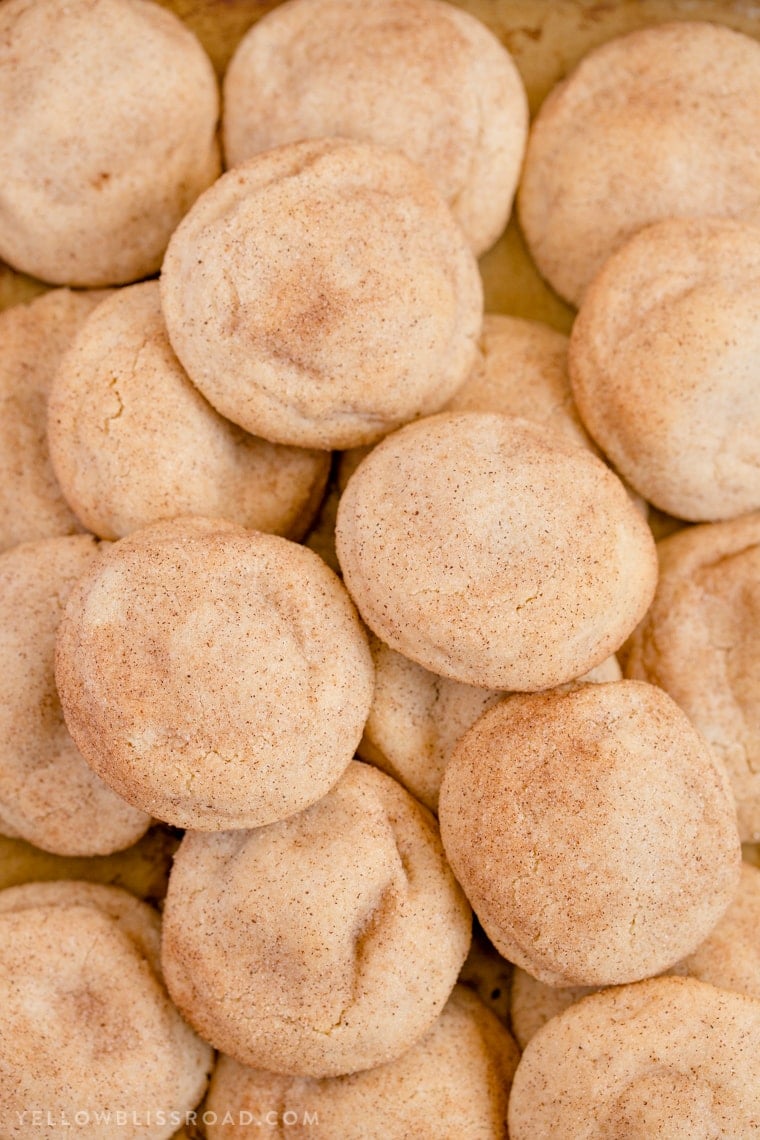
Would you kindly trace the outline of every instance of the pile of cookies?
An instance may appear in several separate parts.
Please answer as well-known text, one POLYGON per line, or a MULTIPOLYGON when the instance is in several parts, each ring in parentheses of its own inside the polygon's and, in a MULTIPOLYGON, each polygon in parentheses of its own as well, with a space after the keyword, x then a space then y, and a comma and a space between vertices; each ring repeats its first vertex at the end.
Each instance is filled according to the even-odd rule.
POLYGON ((760 605, 760 145, 760 43, 709 21, 664 22, 599 46, 547 98, 529 130, 526 90, 510 53, 472 14, 441 0, 286 0, 249 28, 219 85, 205 49, 174 13, 148 0, 1 0, 0 22, 0 258, 46 285, 43 296, 0 312, 0 835, 60 858, 59 872, 0 891, 0 1140, 58 1137, 239 1140, 256 1129, 336 1140, 751 1137, 760 1126, 760 869, 742 860, 742 844, 760 843, 760 657, 752 630, 760 605), (479 260, 503 235, 515 202, 530 253, 548 284, 578 312, 570 332, 485 308, 479 260), (175 855, 159 909, 89 870, 160 835, 175 855))

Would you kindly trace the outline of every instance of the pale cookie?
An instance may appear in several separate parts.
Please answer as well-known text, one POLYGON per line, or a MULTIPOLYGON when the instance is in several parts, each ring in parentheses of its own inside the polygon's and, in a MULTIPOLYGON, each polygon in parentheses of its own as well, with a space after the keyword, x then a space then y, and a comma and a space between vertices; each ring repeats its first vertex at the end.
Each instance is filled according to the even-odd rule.
POLYGON ((8 0, 0 6, 0 165, 3 174, 0 219, 0 256, 16 268, 53 283, 90 286, 126 283, 158 271, 171 233, 196 197, 219 176, 220 164, 216 134, 219 98, 212 66, 197 40, 175 15, 146 0, 8 0))
POLYGON ((82 528, 64 499, 55 477, 49 455, 46 433, 46 405, 53 378, 63 356, 80 326, 103 296, 56 290, 27 304, 14 306, 0 314, 0 551, 27 541, 74 533, 82 528))
POLYGON ((520 1054, 510 1034, 470 991, 458 985, 435 1023, 424 1038, 391 1063, 356 1074, 319 1080, 289 1077, 245 1067, 223 1055, 214 1071, 205 1107, 207 1140, 242 1140, 251 1133, 246 1120, 274 1118, 297 1133, 301 1130, 314 1140, 432 1140, 504 1140, 509 1090, 520 1054))
MULTIPOLYGON (((372 635, 370 645, 375 665, 375 688, 372 706, 358 750, 360 756, 392 775, 429 808, 436 812, 441 780, 452 749, 459 739, 483 712, 504 697, 503 692, 471 686, 452 681, 432 673, 388 647, 372 635)), ((614 655, 580 679, 590 681, 621 680, 622 674, 614 655)))
POLYGON ((52 463, 66 499, 84 525, 103 538, 116 539, 161 519, 190 515, 227 518, 248 528, 300 538, 313 520, 324 490, 330 466, 329 453, 277 446, 250 435, 219 416, 192 385, 169 344, 161 312, 158 283, 152 281, 120 290, 91 315, 56 375, 48 405, 48 436, 52 463))
MULTIPOLYGON (((760 949, 756 932, 760 929, 760 870, 743 862, 738 893, 726 912, 701 945, 668 972, 672 974, 688 975, 717 987, 740 993, 760 1000, 760 949)), ((534 1034, 550 1019, 596 989, 587 987, 553 987, 539 981, 520 968, 516 968, 513 973, 510 997, 510 1022, 513 1033, 523 1050, 534 1034)))
POLYGON ((756 441, 760 431, 760 229, 729 220, 671 220, 644 229, 612 256, 587 291, 572 333, 569 355, 570 374, 575 399, 587 429, 624 478, 646 499, 673 516, 694 521, 730 518, 760 507, 760 463, 756 441))
POLYGON ((568 338, 550 326, 539 322, 501 314, 486 314, 480 341, 480 356, 469 378, 447 405, 447 410, 489 412, 522 417, 559 433, 569 441, 596 451, 596 447, 584 427, 574 403, 567 367, 568 338))
POLYGON ((193 1109, 203 1095, 212 1062, 212 1050, 192 1032, 169 1001, 156 960, 158 918, 150 908, 116 889, 68 882, 16 887, 0 894, 0 1065, 5 1076, 0 1089, 0 1127, 7 1140, 27 1140, 40 1128, 32 1113, 43 1113, 45 1135, 61 1140, 73 1132, 87 1140, 169 1140, 185 1113, 193 1109))
POLYGON ((691 979, 659 978, 589 996, 546 1025, 528 1045, 515 1075, 509 1106, 509 1135, 512 1140, 607 1140, 615 1136, 629 1140, 749 1140, 757 1131, 758 1087, 760 1083, 760 1002, 691 979))
POLYGON ((323 796, 345 771, 359 741, 371 701, 374 670, 366 639, 351 602, 337 578, 313 552, 279 537, 252 532, 218 520, 187 519, 150 527, 116 543, 81 580, 70 596, 58 635, 56 676, 67 725, 82 754, 101 778, 131 803, 176 826, 213 830, 260 826, 296 813, 323 796))
POLYGON ((79 578, 100 560, 99 548, 93 538, 85 535, 55 538, 22 545, 0 555, 0 833, 19 836, 52 853, 71 856, 105 855, 135 843, 149 827, 150 817, 124 801, 91 770, 77 749, 66 728, 55 684, 54 663, 56 634, 69 593, 79 578))
POLYGON ((665 218, 724 216, 760 222, 760 127, 757 114, 757 91, 760 80, 760 45, 752 38, 716 24, 677 21, 639 30, 598 47, 547 97, 532 127, 518 198, 520 220, 533 257, 541 273, 563 297, 578 306, 589 283, 609 256, 640 228, 665 218))
POLYGON ((683 709, 727 767, 732 783, 743 841, 760 840, 760 652, 755 631, 760 597, 760 513, 740 519, 685 530, 659 543, 660 578, 653 605, 629 643, 626 664, 627 676, 650 681, 665 690, 683 709))
POLYGON ((697 948, 727 909, 738 888, 741 855, 733 801, 725 771, 678 707, 659 689, 640 682, 622 681, 546 693, 512 696, 485 713, 457 744, 444 775, 438 806, 442 836, 448 858, 490 940, 506 958, 551 985, 606 985, 632 981, 664 971, 697 948))
POLYGON ((464 683, 498 690, 533 690, 563 684, 599 664, 619 647, 646 611, 654 590, 657 560, 651 534, 617 478, 591 453, 523 419, 471 412, 442 414, 410 425, 384 440, 365 458, 349 482, 338 509, 336 544, 344 580, 367 625, 389 646, 431 671, 464 683))
POLYGON ((224 81, 224 142, 228 165, 237 166, 259 152, 306 138, 339 137, 377 143, 401 152, 425 169, 449 205, 477 255, 489 248, 504 230, 510 214, 527 137, 528 111, 522 80, 508 52, 484 24, 454 6, 434 0, 292 0, 267 15, 250 30, 237 49, 224 81))
POLYGON ((307 447, 344 448, 373 441, 407 421, 438 410, 465 380, 475 360, 482 319, 482 290, 477 264, 456 221, 424 172, 401 155, 376 146, 328 139, 291 144, 261 155, 227 174, 200 198, 171 239, 162 274, 162 304, 172 346, 193 381, 219 412, 253 433, 276 442, 307 447))
POLYGON ((449 997, 470 945, 470 910, 448 866, 432 816, 390 777, 365 764, 353 763, 328 795, 299 815, 257 830, 208 834, 188 832, 175 858, 166 903, 162 955, 168 988, 183 1014, 207 1040, 245 1065, 293 1075, 324 1077, 351 1073, 395 1060, 429 1031, 449 997))

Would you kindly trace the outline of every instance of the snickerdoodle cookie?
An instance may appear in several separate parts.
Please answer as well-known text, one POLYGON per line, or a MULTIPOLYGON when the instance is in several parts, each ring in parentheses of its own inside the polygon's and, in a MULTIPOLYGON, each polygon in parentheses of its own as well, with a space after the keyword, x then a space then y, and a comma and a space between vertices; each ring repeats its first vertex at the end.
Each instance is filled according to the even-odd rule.
POLYGON ((171 233, 192 202, 220 173, 216 132, 218 93, 212 66, 197 40, 176 16, 148 0, 8 0, 0 6, 0 165, 2 172, 2 209, 0 213, 0 256, 16 268, 53 283, 96 286, 133 281, 158 270, 171 233))
POLYGON ((433 817, 391 778, 368 765, 353 762, 333 789, 301 814, 256 830, 205 834, 188 831, 175 859, 166 902, 162 955, 168 988, 183 1014, 207 1040, 242 1063, 275 1072, 317 1077, 344 1075, 395 1060, 425 1035, 448 1000, 470 944, 470 911, 446 861, 433 817))
POLYGON ((760 840, 760 653, 755 632, 760 599, 760 513, 744 518, 686 529, 658 543, 660 578, 652 607, 628 644, 626 675, 650 681, 664 689, 683 709, 727 767, 736 800, 740 832, 744 841, 760 840))
POLYGON ((191 379, 220 413, 253 433, 278 443, 338 449, 371 442, 409 420, 438 410, 465 380, 475 360, 482 321, 482 289, 477 265, 458 224, 424 172, 400 154, 370 144, 326 139, 290 144, 258 156, 225 175, 199 199, 172 237, 162 272, 162 301, 171 344, 191 379))
POLYGON ((760 1079, 760 1001, 718 989, 696 980, 669 977, 653 979, 587 997, 547 1024, 529 1043, 516 1070, 509 1106, 509 1136, 514 1140, 608 1140, 612 1137, 640 1140, 662 1137, 671 1140, 742 1140, 754 1135, 760 1079))
POLYGON ((58 634, 56 676, 66 722, 75 741, 92 768, 127 801, 174 825, 212 830, 253 827, 284 818, 318 800, 336 782, 352 758, 370 706, 373 680, 371 655, 357 615, 340 581, 313 552, 287 540, 216 520, 189 519, 151 526, 113 545, 72 590, 58 634))
POLYGON ((611 257, 588 290, 572 332, 569 361, 573 394, 587 429, 624 478, 646 499, 673 516, 694 521, 729 518, 760 507, 760 463, 757 444, 760 426, 760 228, 720 219, 697 220, 669 219, 642 230, 611 257))
POLYGON ((48 405, 48 436, 52 462, 65 497, 83 524, 102 537, 116 539, 160 519, 188 515, 228 518, 248 528, 300 538, 311 523, 323 492, 329 469, 329 453, 277 446, 252 436, 218 415, 190 382, 170 346, 161 313, 158 282, 148 282, 121 289, 92 313, 56 375, 48 405))
POLYGON ((568 338, 550 326, 540 322, 507 315, 485 314, 479 345, 480 353, 471 375, 447 405, 447 410, 489 412, 522 417, 558 432, 572 442, 596 451, 596 447, 584 427, 573 399, 567 364, 568 338))
POLYGON ((701 943, 731 903, 739 884, 740 849, 734 804, 725 770, 673 701, 659 689, 641 682, 624 681, 509 697, 483 715, 458 743, 444 774, 439 801, 441 832, 448 858, 489 938, 506 958, 551 985, 605 985, 632 981, 667 970, 701 943))
POLYGON ((147 906, 119 889, 80 883, 57 882, 25 885, 0 892, 0 1065, 5 1076, 0 1086, 0 1116, 4 1138, 26 1140, 40 1127, 33 1114, 47 1113, 48 1134, 60 1138, 72 1131, 88 1140, 137 1140, 167 1140, 176 1131, 176 1121, 193 1109, 203 1095, 212 1063, 212 1050, 190 1030, 172 1005, 163 984, 157 954, 159 917, 147 906))
POLYGON ((478 998, 463 986, 456 987, 441 1014, 427 1034, 395 1061, 356 1074, 320 1080, 296 1078, 245 1067, 223 1055, 214 1071, 206 1104, 207 1119, 216 1119, 206 1127, 208 1140, 241 1140, 246 1134, 247 1113, 259 1119, 274 1115, 285 1123, 304 1124, 309 1119, 308 1135, 316 1140, 419 1140, 504 1140, 506 1125, 508 1094, 520 1054, 510 1034, 478 998), (227 1113, 233 1123, 224 1123, 227 1113))
POLYGON ((638 30, 595 49, 546 99, 531 129, 518 200, 520 219, 533 257, 546 280, 565 298, 577 306, 590 282, 612 252, 641 227, 668 217, 734 217, 760 222, 760 128, 757 115, 757 91, 760 80, 760 45, 754 39, 717 24, 676 21, 638 30))
POLYGON ((367 625, 392 648, 431 671, 468 684, 500 690, 534 690, 561 684, 595 667, 618 648, 647 610, 655 586, 656 556, 650 532, 615 475, 591 453, 528 421, 497 414, 442 413, 401 429, 376 446, 353 474, 339 504, 336 533, 337 551, 345 581, 367 625))
MULTIPOLYGON (((358 750, 360 756, 387 771, 427 806, 436 812, 441 780, 452 749, 458 740, 482 713, 504 697, 503 692, 463 684, 432 673, 396 652, 371 634, 370 645, 375 665, 375 689, 371 709, 358 750)), ((614 655, 580 680, 599 681, 621 680, 622 675, 614 655)))
POLYGON ((375 142, 399 150, 425 169, 453 211, 476 253, 481 253, 497 240, 509 217, 527 136, 527 102, 520 75, 506 49, 486 27, 467 12, 437 0, 289 0, 253 26, 239 46, 227 72, 224 87, 224 140, 228 164, 235 167, 255 154, 288 142, 328 136, 375 142))
POLYGON ((67 732, 55 684, 54 663, 56 633, 68 595, 79 578, 100 560, 99 548, 93 538, 83 535, 49 539, 21 545, 0 555, 0 833, 15 835, 56 854, 86 856, 108 854, 133 844, 147 829, 150 817, 124 801, 90 769, 67 732))
MULTIPOLYGON (((739 890, 731 905, 704 941, 697 949, 672 968, 668 973, 691 976, 715 986, 760 999, 760 948, 756 934, 760 926, 760 870, 746 862, 742 864, 739 890)), ((585 996, 597 990, 586 987, 553 987, 539 981, 520 968, 516 968, 512 977, 509 1018, 513 1033, 522 1048, 545 1023, 585 996)))
POLYGON ((74 533, 82 528, 64 500, 51 466, 46 433, 46 405, 53 378, 63 356, 79 328, 104 294, 75 293, 62 289, 53 291, 27 304, 13 306, 0 314, 0 551, 27 541, 74 533))

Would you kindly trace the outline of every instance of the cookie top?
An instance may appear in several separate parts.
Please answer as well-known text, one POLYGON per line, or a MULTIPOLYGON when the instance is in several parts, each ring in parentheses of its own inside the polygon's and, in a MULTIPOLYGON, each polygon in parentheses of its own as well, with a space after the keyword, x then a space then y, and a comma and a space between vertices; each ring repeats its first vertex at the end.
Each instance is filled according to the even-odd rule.
POLYGON ((75 742, 97 774, 129 802, 176 826, 214 830, 261 825, 291 815, 326 794, 351 760, 369 710, 373 680, 372 658, 354 608, 338 579, 313 552, 282 538, 250 531, 219 520, 189 519, 151 526, 113 545, 80 581, 69 598, 58 635, 56 677, 66 721, 75 742))
POLYGON ((549 1140, 560 1135, 568 1140, 597 1140, 623 1135, 629 1140, 648 1140, 655 1136, 694 1138, 722 1137, 726 1139, 751 1135, 750 1121, 756 1120, 758 1082, 760 1078, 760 1002, 695 980, 667 977, 613 989, 586 998, 546 1025, 528 1044, 515 1075, 509 1106, 509 1134, 512 1140, 549 1140))
POLYGON ((216 133, 219 102, 214 70, 196 38, 174 14, 147 0, 9 0, 0 8, 0 168, 3 172, 3 210, 0 219, 0 256, 16 268, 53 283, 92 286, 125 283, 156 272, 171 234, 191 203, 221 172, 216 133))
POLYGON ((403 156, 374 145, 326 139, 290 144, 258 156, 222 177, 194 206, 172 238, 162 272, 162 301, 171 344, 192 380, 220 413, 253 433, 276 442, 307 447, 348 447, 373 441, 405 422, 439 409, 466 378, 474 362, 482 320, 482 288, 477 265, 459 226, 425 173, 403 156))
POLYGON ((586 427, 626 480, 657 507, 675 516, 694 521, 730 518, 760 507, 760 478, 755 443, 760 430, 760 404, 756 363, 760 350, 760 228, 720 219, 694 220, 671 219, 642 230, 610 258, 587 292, 572 331, 569 360, 573 392, 586 427))
POLYGON ((596 451, 596 447, 584 427, 573 399, 567 365, 568 338, 550 326, 541 322, 500 314, 486 314, 479 343, 480 353, 472 373, 447 406, 447 410, 489 412, 522 417, 559 433, 569 441, 596 451))
POLYGON ((338 555, 346 584, 367 625, 389 646, 431 671, 460 682, 500 690, 533 690, 561 684, 586 672, 614 652, 644 614, 653 594, 657 560, 650 532, 618 480, 595 456, 538 426, 517 418, 469 412, 442 414, 405 427, 382 442, 364 460, 351 478, 339 504, 336 534, 338 555))
POLYGON ((555 291, 577 306, 592 279, 615 249, 642 227, 665 218, 724 216, 760 221, 760 153, 756 107, 760 70, 760 45, 754 39, 717 24, 684 21, 645 28, 606 43, 589 54, 544 102, 531 130, 518 198, 519 218, 534 260, 555 291))
POLYGON ((74 293, 64 289, 53 291, 27 304, 14 306, 0 313, 0 533, 0 550, 28 541, 75 533, 81 526, 64 499, 51 465, 46 434, 46 405, 51 384, 64 353, 73 340, 78 329, 102 298, 102 294, 74 293))
POLYGON ((404 153, 427 172, 451 208, 477 255, 492 245, 507 224, 520 171, 528 125, 527 100, 520 76, 508 52, 486 27, 467 13, 437 0, 289 0, 254 25, 241 42, 225 76, 223 128, 227 163, 235 167, 255 154, 289 142, 328 136, 370 141, 404 153))
POLYGON ((100 548, 89 535, 55 538, 21 545, 0 556, 0 832, 19 836, 49 852, 71 856, 104 855, 130 846, 147 830, 151 817, 127 803, 108 786, 88 766, 67 732, 55 684, 54 667, 56 633, 72 586, 100 559, 100 548))
MULTIPOLYGON (((760 954, 756 934, 760 924, 760 870, 744 861, 742 865, 739 889, 732 903, 705 940, 695 951, 673 967, 668 973, 694 977, 711 985, 760 999, 760 954)), ((547 1021, 596 989, 587 987, 554 987, 539 981, 520 968, 516 968, 513 975, 510 995, 509 1022, 520 1047, 524 1049, 531 1038, 547 1021)))
POLYGON ((395 1060, 429 1031, 450 995, 470 944, 470 910, 446 862, 433 817, 392 779, 368 765, 352 763, 335 787, 316 803, 291 819, 250 831, 207 834, 188 832, 175 858, 166 902, 162 955, 169 991, 185 1016, 207 1040, 245 1065, 293 1075, 324 1077, 354 1072, 395 1060))
POLYGON ((13 888, 0 894, 0 1065, 14 1076, 0 1088, 0 1112, 6 1137, 22 1140, 32 1132, 31 1112, 43 1106, 55 1122, 64 1118, 76 1123, 76 1135, 95 1140, 118 1133, 130 1139, 168 1140, 177 1128, 170 1115, 190 1112, 203 1095, 212 1061, 212 1050, 191 1031, 171 1003, 154 964, 157 918, 150 908, 117 889, 87 884, 45 883, 13 888), (104 1112, 124 1114, 125 1124, 109 1131, 102 1118, 104 1112), (147 1111, 137 1114, 136 1105, 150 1106, 150 1124, 146 1123, 147 1111))
POLYGON ((329 453, 282 447, 251 436, 217 414, 190 382, 169 344, 161 311, 158 282, 152 281, 120 289, 91 315, 57 373, 48 402, 48 437, 53 466, 67 500, 85 526, 105 538, 116 539, 161 519, 189 515, 228 518, 248 528, 300 538, 315 515, 329 472, 329 453))
POLYGON ((307 1114, 315 1120, 308 1133, 317 1140, 409 1140, 452 1140, 456 1137, 477 1137, 486 1140, 504 1140, 509 1089, 520 1054, 510 1034, 478 998, 463 986, 456 986, 443 1011, 426 1035, 394 1062, 347 1076, 319 1080, 290 1077, 245 1067, 223 1055, 214 1070, 205 1110, 218 1121, 206 1126, 208 1140, 231 1140, 244 1135, 246 1128, 223 1123, 227 1113, 237 1122, 249 1111, 264 1119, 269 1113, 303 1123, 307 1114))
POLYGON ((740 831, 743 841, 760 840, 760 655, 754 633, 757 609, 760 604, 760 513, 739 519, 687 529, 659 543, 660 578, 652 607, 630 641, 626 661, 626 674, 659 685, 677 702, 728 768, 737 807, 740 831))
POLYGON ((733 800, 725 771, 675 703, 661 690, 641 682, 621 681, 545 693, 513 696, 486 712, 457 744, 444 774, 439 803, 441 831, 448 858, 489 938, 504 957, 551 985, 607 985, 632 981, 667 970, 701 943, 731 903, 739 884, 740 848, 733 800))
MULTIPOLYGON (((430 672, 390 648, 371 635, 370 645, 375 666, 375 687, 372 706, 358 750, 360 756, 378 766, 398 780, 425 805, 436 812, 441 780, 452 749, 459 739, 484 711, 502 699, 505 693, 452 681, 430 672)), ((592 681, 621 680, 622 673, 614 655, 581 679, 592 681)))

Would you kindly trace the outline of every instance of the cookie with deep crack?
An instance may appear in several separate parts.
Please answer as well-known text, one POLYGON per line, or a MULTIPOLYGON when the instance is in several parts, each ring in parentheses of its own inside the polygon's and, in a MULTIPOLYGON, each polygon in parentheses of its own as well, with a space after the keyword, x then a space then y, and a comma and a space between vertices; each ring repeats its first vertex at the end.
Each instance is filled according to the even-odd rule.
POLYGON ((188 832, 175 859, 166 902, 162 954, 169 992, 190 1023, 219 1049, 244 1064, 290 1075, 325 1077, 356 1072, 395 1060, 428 1032, 449 997, 470 945, 470 909, 448 866, 432 816, 390 777, 365 764, 353 763, 335 787, 318 802, 290 819, 254 830, 208 834, 188 832))

